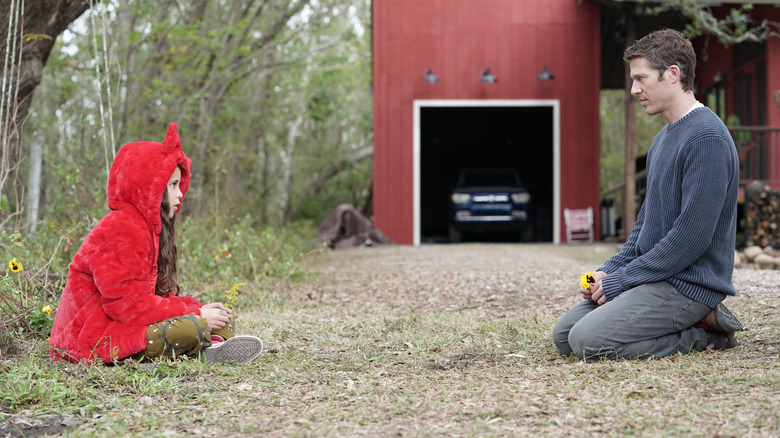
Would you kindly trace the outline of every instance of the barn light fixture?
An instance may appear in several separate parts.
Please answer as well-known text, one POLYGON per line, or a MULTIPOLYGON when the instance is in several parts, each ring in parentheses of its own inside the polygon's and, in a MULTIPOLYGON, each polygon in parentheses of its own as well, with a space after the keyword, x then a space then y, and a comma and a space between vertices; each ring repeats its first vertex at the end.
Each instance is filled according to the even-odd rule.
POLYGON ((491 73, 489 65, 486 70, 483 72, 481 80, 482 83, 494 83, 498 82, 498 78, 491 73))
POLYGON ((541 71, 538 76, 538 80, 541 81, 548 81, 554 79, 554 75, 551 74, 548 70, 546 65, 544 65, 541 71))
POLYGON ((423 75, 422 81, 426 83, 437 83, 439 80, 437 76, 433 73, 432 68, 431 69, 430 67, 424 77, 423 75))

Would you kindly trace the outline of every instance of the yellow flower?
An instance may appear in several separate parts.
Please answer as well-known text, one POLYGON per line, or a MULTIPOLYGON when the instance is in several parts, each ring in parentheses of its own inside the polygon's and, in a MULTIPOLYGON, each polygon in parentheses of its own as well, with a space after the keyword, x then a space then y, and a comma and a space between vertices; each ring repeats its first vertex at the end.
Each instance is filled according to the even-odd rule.
POLYGON ((52 311, 51 306, 47 305, 40 310, 44 313, 49 316, 51 315, 52 311))
POLYGON ((592 272, 581 275, 580 284, 583 289, 588 289, 591 285, 591 284, 595 283, 595 278, 592 272))
POLYGON ((22 267, 21 263, 17 262, 16 258, 14 258, 10 261, 9 261, 8 265, 11 271, 15 273, 21 272, 23 269, 23 265, 22 267))
POLYGON ((242 286, 246 285, 246 283, 234 283, 229 290, 224 291, 225 299, 225 307, 231 308, 233 304, 237 299, 238 295, 238 289, 242 286))

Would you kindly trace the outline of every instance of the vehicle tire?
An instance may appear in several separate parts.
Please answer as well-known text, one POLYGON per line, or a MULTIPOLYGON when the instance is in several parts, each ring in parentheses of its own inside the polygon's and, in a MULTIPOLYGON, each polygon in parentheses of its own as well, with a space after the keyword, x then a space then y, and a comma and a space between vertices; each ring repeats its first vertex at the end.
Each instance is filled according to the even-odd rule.
POLYGON ((519 237, 521 242, 532 242, 533 240, 533 227, 528 226, 530 227, 523 228, 520 232, 520 233, 519 237))
POLYGON ((460 243, 462 240, 462 232, 454 227, 450 226, 449 229, 449 239, 450 243, 460 243))

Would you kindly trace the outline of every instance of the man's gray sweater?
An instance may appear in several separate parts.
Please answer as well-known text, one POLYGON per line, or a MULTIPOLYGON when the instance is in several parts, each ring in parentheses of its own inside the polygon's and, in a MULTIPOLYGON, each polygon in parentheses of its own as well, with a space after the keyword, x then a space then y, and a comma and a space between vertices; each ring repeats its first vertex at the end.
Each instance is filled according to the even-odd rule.
POLYGON ((705 107, 693 110, 676 122, 665 126, 656 136, 649 151, 647 161, 647 194, 634 227, 620 253, 608 260, 600 270, 609 274, 601 280, 607 300, 613 299, 623 292, 639 285, 666 280, 685 296, 713 308, 728 295, 737 295, 732 283, 736 227, 736 211, 739 175, 739 163, 735 145, 725 125, 712 111, 705 107))

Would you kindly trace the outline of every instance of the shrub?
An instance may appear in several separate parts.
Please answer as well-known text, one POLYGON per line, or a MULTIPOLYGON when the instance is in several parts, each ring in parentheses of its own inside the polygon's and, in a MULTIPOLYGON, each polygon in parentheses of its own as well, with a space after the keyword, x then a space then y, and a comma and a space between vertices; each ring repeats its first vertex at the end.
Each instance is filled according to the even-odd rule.
POLYGON ((8 338, 31 337, 47 339, 50 333, 55 307, 62 289, 64 276, 49 273, 49 269, 55 257, 51 254, 47 257, 40 251, 42 246, 32 242, 18 231, 9 234, 4 231, 0 231, 2 238, 0 245, 6 265, 0 281, 0 314, 5 315, 0 322, 0 335, 4 340, 0 345, 0 354, 13 345, 8 338))
POLYGON ((179 256, 178 268, 180 285, 184 294, 205 295, 203 301, 225 301, 224 292, 234 284, 245 283, 250 291, 262 292, 270 284, 301 279, 304 274, 302 259, 317 248, 313 243, 314 227, 310 221, 299 221, 282 228, 256 229, 250 216, 246 216, 226 227, 217 229, 193 220, 186 220, 178 230, 177 245, 179 256))

